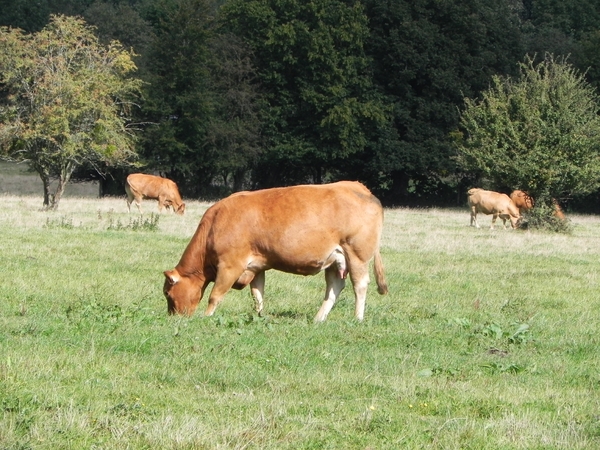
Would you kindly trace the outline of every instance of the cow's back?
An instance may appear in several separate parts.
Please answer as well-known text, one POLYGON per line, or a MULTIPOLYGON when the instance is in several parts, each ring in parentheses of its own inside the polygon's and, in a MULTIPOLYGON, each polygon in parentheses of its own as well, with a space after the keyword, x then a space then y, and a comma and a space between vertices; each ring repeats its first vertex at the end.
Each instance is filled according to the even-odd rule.
POLYGON ((130 174, 127 178, 127 183, 132 191, 149 198, 157 198, 161 196, 181 202, 181 198, 176 183, 168 178, 164 178, 159 176, 135 173, 137 174, 130 174))
POLYGON ((157 176, 137 173, 135 174, 130 174, 127 178, 127 184, 133 193, 144 196, 144 197, 155 198, 162 194, 165 179, 157 176))
POLYGON ((207 238, 208 247, 221 259, 228 254, 238 253, 244 256, 247 252, 264 255, 272 268, 298 273, 316 266, 338 245, 355 252, 361 259, 370 260, 379 243, 383 219, 383 210, 379 201, 366 187, 356 182, 339 182, 326 185, 305 185, 248 192, 240 192, 218 202, 207 211, 203 219, 211 222, 211 231, 207 238))
POLYGON ((469 206, 476 208, 477 212, 481 212, 485 214, 504 213, 518 216, 519 214, 518 210, 508 195, 501 193, 479 189, 471 189, 469 192, 469 199, 468 197, 469 206))

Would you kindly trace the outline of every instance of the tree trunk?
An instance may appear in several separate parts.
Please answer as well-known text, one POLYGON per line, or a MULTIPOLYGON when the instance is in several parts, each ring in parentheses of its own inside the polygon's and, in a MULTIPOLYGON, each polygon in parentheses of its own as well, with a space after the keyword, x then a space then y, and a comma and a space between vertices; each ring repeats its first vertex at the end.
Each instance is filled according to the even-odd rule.
POLYGON ((242 190, 244 186, 243 184, 245 179, 246 171, 245 169, 238 169, 234 171, 233 176, 233 190, 234 192, 238 192, 242 190))
POLYGON ((47 174, 43 174, 39 173, 42 180, 43 186, 44 195, 43 200, 43 209, 46 210, 51 209, 54 202, 54 197, 50 191, 50 178, 47 174))
POLYGON ((45 210, 50 209, 51 205, 53 202, 53 196, 50 190, 50 186, 51 182, 50 175, 47 170, 40 166, 34 163, 30 164, 38 174, 43 184, 43 209, 45 210))
POLYGON ((315 184, 322 184, 323 182, 323 171, 321 166, 320 165, 315 168, 315 184))
POLYGON ((66 185, 68 181, 65 181, 62 176, 60 177, 59 177, 57 186, 55 192, 53 196, 53 201, 49 209, 56 210, 64 192, 66 185))
POLYGON ((75 168, 74 164, 68 161, 61 169, 60 174, 58 179, 58 183, 54 194, 52 203, 48 209, 56 210, 61 199, 65 189, 75 168))

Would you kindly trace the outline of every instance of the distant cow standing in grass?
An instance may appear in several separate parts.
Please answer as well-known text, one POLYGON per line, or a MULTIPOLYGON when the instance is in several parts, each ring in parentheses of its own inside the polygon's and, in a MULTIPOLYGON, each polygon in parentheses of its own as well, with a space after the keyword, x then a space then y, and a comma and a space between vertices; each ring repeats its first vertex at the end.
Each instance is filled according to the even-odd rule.
POLYGON ((520 214, 522 214, 530 210, 534 207, 535 203, 533 198, 527 192, 520 190, 515 190, 510 194, 510 198, 519 210, 520 214))
POLYGON ((477 221, 477 213, 492 214, 492 218, 491 229, 494 229, 494 223, 499 216, 503 221, 504 228, 506 229, 506 219, 510 220, 512 228, 518 228, 520 217, 519 209, 515 205, 508 195, 492 191, 489 191, 478 188, 473 188, 468 191, 468 202, 471 212, 471 220, 470 225, 479 228, 477 221))
MULTIPOLYGON (((535 206, 535 202, 532 196, 530 196, 527 192, 520 190, 515 190, 511 193, 510 197, 513 202, 518 207, 521 214, 522 214, 530 210, 535 206)), ((552 199, 554 211, 553 215, 559 219, 563 220, 567 219, 562 209, 558 203, 557 199, 552 199)))
POLYGON ((355 292, 355 317, 361 321, 364 316, 365 302, 369 277, 368 271, 369 261, 374 258, 374 271, 379 294, 388 293, 379 248, 383 222, 383 209, 378 199, 364 186, 357 182, 342 181, 337 183, 321 185, 306 185, 236 193, 218 202, 207 210, 175 269, 165 272, 164 293, 167 299, 169 313, 193 314, 209 283, 214 282, 205 313, 209 317, 231 287, 241 289, 250 284, 257 312, 262 313, 266 270, 273 269, 298 275, 313 275, 324 270, 326 282, 325 299, 314 321, 324 321, 345 285, 344 278, 349 274, 355 292))
POLYGON ((137 173, 131 174, 127 177, 125 188, 127 195, 127 204, 129 212, 131 204, 134 200, 139 211, 141 214, 141 203, 142 199, 154 199, 158 200, 158 207, 159 213, 164 206, 167 210, 170 206, 177 214, 183 215, 185 211, 185 204, 182 200, 176 183, 169 179, 151 175, 137 173))

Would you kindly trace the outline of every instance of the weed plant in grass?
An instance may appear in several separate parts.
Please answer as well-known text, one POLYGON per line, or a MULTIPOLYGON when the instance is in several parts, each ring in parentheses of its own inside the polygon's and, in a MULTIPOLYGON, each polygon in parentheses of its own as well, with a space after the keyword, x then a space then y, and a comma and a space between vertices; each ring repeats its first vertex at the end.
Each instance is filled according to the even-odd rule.
MULTIPOLYGON (((573 232, 569 235, 470 228, 468 210, 404 209, 386 210, 382 250, 390 292, 382 298, 371 284, 363 323, 353 320, 353 295, 349 284, 326 322, 318 325, 311 323, 324 295, 324 276, 300 277, 274 272, 267 273, 265 317, 254 316, 249 290, 230 292, 212 318, 167 316, 162 272, 175 266, 208 204, 186 201, 186 215, 160 214, 154 230, 110 227, 110 223, 144 223, 151 215, 128 214, 124 199, 63 198, 58 212, 40 212, 39 198, 3 196, 4 208, 0 213, 2 277, 0 291, 0 448, 231 449, 366 449, 600 449, 600 366, 599 359, 600 217, 571 216, 573 232)), ((147 201, 145 211, 156 207, 147 201)))

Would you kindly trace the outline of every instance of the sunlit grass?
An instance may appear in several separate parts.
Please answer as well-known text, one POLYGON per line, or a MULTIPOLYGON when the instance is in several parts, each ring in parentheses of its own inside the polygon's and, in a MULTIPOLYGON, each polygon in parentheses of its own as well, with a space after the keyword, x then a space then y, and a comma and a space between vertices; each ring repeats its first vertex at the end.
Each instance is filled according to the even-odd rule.
MULTIPOLYGON (((380 297, 371 283, 364 323, 353 320, 353 296, 349 284, 325 324, 311 323, 324 294, 323 276, 300 277, 274 272, 267 273, 264 318, 253 315, 249 290, 229 292, 213 317, 168 317, 162 290, 163 271, 175 266, 209 203, 186 200, 186 215, 159 214, 156 229, 126 227, 140 215, 127 212, 125 199, 64 198, 56 212, 41 212, 41 198, 5 195, 0 213, 0 255, 3 274, 0 295, 0 448, 314 449, 319 448, 424 449, 592 449, 600 446, 600 357, 600 299, 600 217, 572 215, 573 233, 566 235, 495 229, 470 228, 467 209, 386 209, 382 252, 391 293, 380 297), (121 229, 110 228, 120 220, 121 229)), ((144 220, 157 213, 156 202, 144 201, 144 220)))

